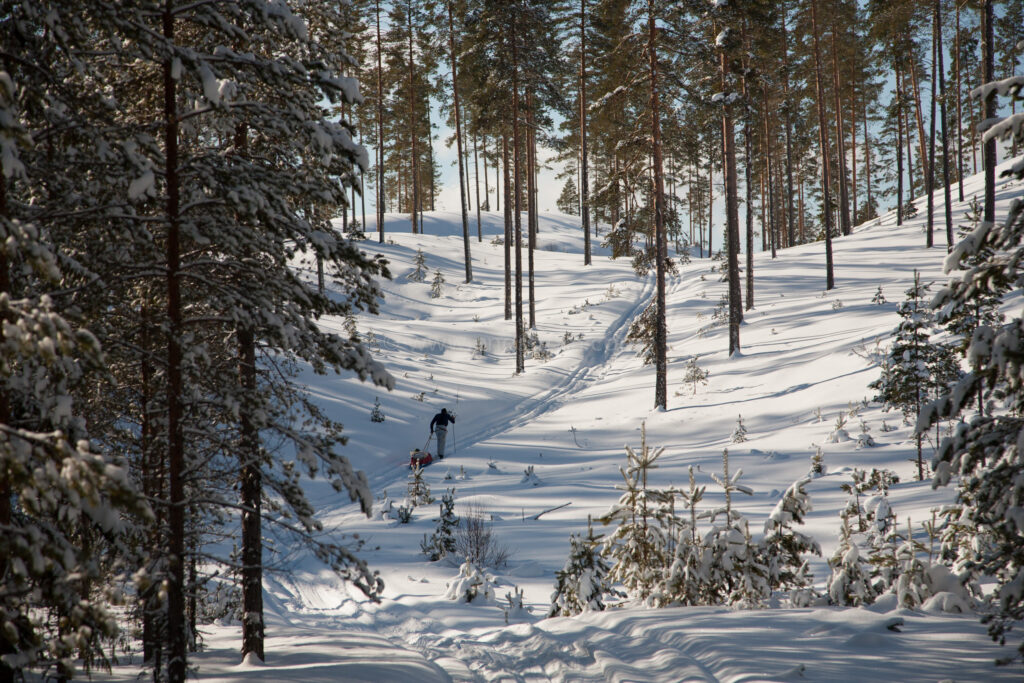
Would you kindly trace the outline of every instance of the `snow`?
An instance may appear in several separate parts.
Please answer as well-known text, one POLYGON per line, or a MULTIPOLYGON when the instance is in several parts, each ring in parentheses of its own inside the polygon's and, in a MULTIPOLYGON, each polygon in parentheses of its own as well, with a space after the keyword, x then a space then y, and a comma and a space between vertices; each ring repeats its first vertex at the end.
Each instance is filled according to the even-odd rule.
MULTIPOLYGON (((779 601, 759 611, 707 606, 649 609, 626 605, 573 617, 546 618, 557 571, 565 566, 571 534, 580 534, 619 499, 626 445, 638 449, 642 422, 651 448, 664 448, 650 485, 686 487, 690 465, 705 493, 701 511, 725 506, 720 479, 723 448, 752 495, 734 497, 732 504, 757 530, 778 508, 780 493, 807 476, 819 443, 827 474, 803 482, 813 505, 798 530, 820 543, 824 555, 809 562, 819 594, 830 574, 826 562, 839 546, 840 517, 852 468, 890 468, 901 477, 884 500, 903 525, 911 517, 919 541, 928 542, 918 524, 953 499, 953 491, 915 480, 913 428, 868 400, 879 371, 876 360, 898 322, 898 301, 872 303, 880 284, 888 294, 907 290, 917 269, 925 281, 944 282, 945 244, 926 250, 922 216, 898 228, 891 212, 834 241, 837 288, 825 292, 824 252, 821 243, 755 255, 756 299, 741 329, 742 354, 728 357, 727 328, 706 325, 724 287, 706 259, 695 259, 668 282, 669 406, 654 411, 654 373, 624 341, 629 324, 654 296, 654 278, 637 279, 628 260, 613 261, 598 247, 592 267, 584 267, 578 218, 541 213, 536 258, 537 335, 554 356, 545 362, 528 358, 524 374, 514 376, 514 324, 503 316, 503 250, 491 240, 503 231, 500 213, 483 213, 483 241, 472 244, 474 282, 464 284, 460 215, 446 212, 424 214, 424 234, 410 235, 408 216, 387 215, 385 244, 378 243, 372 222, 362 248, 388 258, 392 275, 379 316, 359 316, 358 332, 396 381, 391 393, 354 378, 302 374, 319 406, 344 425, 349 441, 343 454, 365 474, 374 497, 401 506, 407 488, 409 451, 423 445, 431 417, 443 406, 458 416, 448 436, 447 457, 422 473, 435 497, 454 487, 456 516, 471 504, 491 515, 494 536, 511 550, 507 566, 478 568, 494 592, 485 600, 451 600, 469 581, 462 557, 428 562, 419 541, 434 530, 438 504, 416 507, 409 525, 383 513, 369 518, 322 480, 309 483, 309 495, 329 533, 357 535, 365 544, 358 553, 386 582, 383 600, 373 604, 301 551, 291 551, 265 579, 266 662, 239 661, 240 627, 236 622, 203 626, 204 651, 190 657, 203 681, 477 681, 1020 680, 1021 670, 993 665, 1009 651, 992 642, 951 576, 937 571, 931 578, 939 593, 915 610, 900 607, 894 594, 867 608, 787 607, 779 601), (407 279, 422 248, 428 273, 440 269, 446 279, 440 298, 431 298, 430 283, 407 279), (829 429, 840 414, 870 427, 876 447, 861 449, 843 428, 829 429), (696 391, 683 381, 686 363, 696 355, 709 377, 696 391), (740 413, 748 434, 741 444, 730 439, 740 413), (373 423, 369 417, 378 396, 385 420, 373 423), (525 610, 508 609, 521 588, 525 610)), ((1022 190, 1020 183, 1001 179, 999 216, 1022 190)), ((134 680, 138 655, 117 668, 108 680, 134 680)), ((323 327, 346 336, 343 320, 326 319, 323 327)), ((981 179, 968 180, 966 198, 982 194, 981 179)), ((954 223, 966 222, 967 203, 957 204, 954 223)), ((315 282, 315 264, 303 264, 309 278, 315 282)))

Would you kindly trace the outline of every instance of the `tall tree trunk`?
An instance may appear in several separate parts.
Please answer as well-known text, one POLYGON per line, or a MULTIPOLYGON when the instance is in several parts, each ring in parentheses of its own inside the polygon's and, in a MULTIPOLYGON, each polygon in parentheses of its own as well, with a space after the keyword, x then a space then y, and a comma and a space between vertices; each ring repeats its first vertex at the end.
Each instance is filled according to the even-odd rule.
POLYGON ((792 129, 789 70, 788 36, 786 12, 784 8, 781 14, 783 45, 783 68, 784 116, 786 143, 786 173, 787 177, 786 186, 786 209, 788 240, 790 247, 796 243, 794 219, 794 193, 793 170, 792 129))
POLYGON ((516 375, 525 371, 524 354, 525 339, 524 330, 522 278, 521 183, 521 146, 519 112, 518 41, 516 21, 514 16, 512 26, 513 60, 513 165, 514 172, 513 189, 513 204, 516 260, 515 289, 516 363, 516 375))
POLYGON ((830 192, 831 185, 830 168, 830 154, 825 106, 825 98, 821 72, 821 62, 817 13, 817 0, 811 0, 813 44, 814 50, 814 64, 819 126, 819 139, 822 157, 822 183, 826 262, 826 291, 834 288, 834 277, 832 243, 832 210, 830 192))
POLYGON ((472 283, 472 270, 470 241, 466 200, 466 187, 463 181, 464 177, 462 146, 462 135, 458 88, 457 63, 454 34, 452 0, 448 0, 447 6, 449 33, 449 42, 451 61, 453 93, 453 100, 456 128, 456 135, 460 188, 460 204, 463 234, 465 270, 465 283, 472 283))
MULTIPOLYGON (((478 243, 482 241, 481 211, 480 190, 480 179, 478 155, 478 136, 474 132, 473 139, 474 173, 475 179, 476 207, 476 213, 478 233, 478 243)), ((486 166, 485 171, 486 174, 486 166)))
POLYGON ((935 121, 937 95, 936 88, 937 75, 936 45, 934 18, 934 11, 933 16, 931 40, 931 61, 932 67, 929 132, 928 145, 928 161, 925 178, 926 205, 927 209, 926 232, 926 247, 931 248, 934 244, 934 200, 935 178, 934 168, 935 156, 936 120, 935 121))
POLYGON ((957 158, 958 200, 964 203, 964 199, 963 138, 962 131, 963 123, 962 100, 962 92, 960 42, 960 4, 955 2, 955 43, 954 47, 955 53, 954 61, 956 97, 957 158))
POLYGON ((835 122, 837 134, 837 152, 840 196, 839 203, 839 214, 841 234, 845 236, 851 234, 851 228, 845 144, 845 137, 843 121, 841 93, 840 95, 841 85, 839 75, 835 21, 834 16, 831 29, 833 88, 835 115, 835 122))
MULTIPOLYGON (((915 199, 916 185, 914 180, 913 145, 912 140, 913 136, 910 121, 910 111, 911 107, 903 105, 902 110, 904 114, 903 127, 905 134, 906 156, 906 165, 908 177, 907 194, 907 203, 911 202, 915 199)), ((904 97, 904 104, 910 100, 906 97, 904 97)), ((906 76, 904 73, 904 85, 906 85, 906 76)))
POLYGON ((656 277, 656 316, 654 336, 654 350, 656 375, 655 398, 655 408, 667 409, 667 337, 666 304, 666 272, 667 246, 664 221, 664 187, 662 146, 660 120, 660 99, 658 87, 658 60, 655 18, 655 0, 648 0, 648 47, 650 78, 650 97, 654 182, 654 210, 656 277))
POLYGON ((866 189, 866 206, 872 206, 872 189, 871 180, 872 176, 871 169, 871 147, 868 126, 868 110, 866 97, 862 103, 863 111, 862 123, 864 132, 864 159, 865 169, 864 173, 866 189))
MULTIPOLYGON (((983 84, 994 82, 994 13, 992 0, 985 0, 982 8, 983 54, 983 71, 982 78, 983 84)), ((995 223, 995 184, 996 144, 995 139, 991 138, 984 144, 983 161, 985 180, 984 220, 989 223, 995 223)), ((984 102, 984 120, 990 120, 996 116, 995 92, 984 102)))
POLYGON ((532 93, 527 93, 527 115, 526 150, 527 188, 528 198, 527 202, 528 224, 528 323, 530 329, 536 329, 535 278, 535 255, 537 232, 536 182, 536 157, 534 103, 532 93))
POLYGON ((412 0, 407 0, 408 38, 408 67, 409 127, 411 155, 411 186, 412 192, 411 215, 411 226, 413 235, 419 233, 417 217, 420 206, 419 187, 419 176, 416 126, 417 120, 415 107, 416 93, 414 87, 414 75, 415 67, 413 47, 413 37, 414 33, 412 13, 412 0))
POLYGON ((510 169, 508 135, 502 133, 503 186, 503 194, 505 198, 504 211, 504 241, 503 245, 504 259, 504 317, 506 321, 512 319, 512 283, 511 260, 512 226, 511 206, 508 200, 510 189, 510 169))
POLYGON ((487 152, 487 137, 485 133, 482 140, 483 154, 482 152, 483 169, 485 206, 485 210, 490 211, 495 211, 496 209, 491 206, 490 197, 489 177, 487 152))
MULTIPOLYGON (((8 467, 0 467, 0 528, 9 529, 13 519, 12 490, 8 467)), ((0 248, 0 295, 7 297, 11 296, 10 264, 5 250, 0 248)), ((0 425, 6 426, 12 423, 12 409, 9 397, 5 390, 0 392, 0 425)), ((7 179, 0 173, 0 219, 10 220, 6 191, 7 179)), ((19 671, 0 660, 0 680, 4 683, 13 683, 19 671)), ((0 656, 16 654, 16 648, 4 637, 0 637, 0 656)), ((0 555, 0 576, 6 576, 9 569, 9 558, 5 555, 0 555)), ((3 342, 8 333, 6 324, 1 324, 0 329, 0 342, 3 342)), ((0 321, 6 323, 7 314, 2 314, 0 321)))
POLYGON ((940 0, 936 0, 935 7, 936 38, 937 48, 937 62, 939 77, 940 101, 940 112, 942 123, 943 182, 944 190, 945 223, 948 252, 952 250, 954 242, 952 223, 951 191, 950 182, 948 124, 946 101, 946 89, 942 37, 942 22, 940 0))
POLYGON ((897 175, 897 226, 901 226, 903 222, 904 205, 903 160, 903 97, 901 86, 900 72, 897 66, 895 71, 896 77, 896 106, 895 110, 897 142, 896 147, 897 175))
MULTIPOLYGON (((431 115, 429 104, 425 109, 425 113, 427 134, 427 161, 430 192, 430 211, 436 211, 435 202, 437 193, 436 190, 436 183, 434 171, 433 135, 431 115)), ((424 226, 422 213, 426 202, 421 202, 420 213, 421 231, 424 226)))
POLYGON ((587 135, 587 117, 586 113, 587 99, 586 89, 587 81, 586 46, 586 0, 580 0, 580 102, 579 106, 580 128, 580 148, 581 170, 580 198, 581 222, 584 235, 584 265, 592 265, 590 225, 588 164, 587 135))
POLYGON ((927 138, 925 134, 923 119, 923 107, 916 65, 912 55, 908 49, 907 56, 908 68, 911 79, 912 93, 915 105, 914 110, 918 131, 919 143, 919 155, 921 163, 922 174, 925 184, 930 176, 928 167, 927 138))
MULTIPOLYGON (((740 351, 740 326, 742 319, 741 285, 739 271, 739 232, 738 201, 734 123, 731 106, 727 100, 723 102, 722 125, 723 173, 725 185, 727 258, 729 283, 729 356, 740 351)), ((724 92, 728 93, 730 68, 724 48, 719 56, 721 83, 724 92)))
MULTIPOLYGON (((264 630, 262 568, 262 535, 261 522, 262 472, 260 464, 258 428, 252 418, 250 405, 242 404, 240 411, 240 441, 239 445, 241 530, 242 636, 242 659, 251 653, 264 662, 264 630)), ((255 333, 251 326, 243 325, 237 329, 239 383, 248 397, 255 399, 257 389, 256 368, 255 333)), ((241 156, 248 152, 248 127, 242 123, 236 130, 236 148, 241 156)))
MULTIPOLYGON (((745 105, 743 134, 744 142, 745 217, 746 300, 745 305, 746 310, 751 310, 754 305, 754 274, 753 198, 752 163, 752 146, 750 126, 753 117, 746 74, 741 79, 745 105)), ((745 51, 749 53, 749 44, 746 34, 746 26, 744 22, 744 41, 745 51)), ((767 106, 767 92, 766 87, 762 92, 767 106)), ((765 115, 766 132, 767 134, 767 111, 765 115)), ((746 59, 743 67, 747 66, 746 59)))
POLYGON ((852 189, 851 198, 851 227, 855 227, 858 223, 858 187, 857 164, 857 104, 856 91, 854 87, 854 79, 851 75, 850 82, 850 128, 851 132, 850 139, 851 165, 850 164, 851 184, 852 189))
MULTIPOLYGON (((167 387, 167 458, 169 473, 168 519, 169 523, 167 608, 169 658, 167 675, 170 683, 184 683, 187 675, 187 643, 184 588, 185 584, 184 548, 185 532, 184 462, 183 397, 183 352, 181 346, 183 319, 180 285, 181 236, 180 231, 180 186, 178 150, 179 138, 176 80, 172 61, 169 57, 163 64, 164 128, 167 229, 166 246, 166 284, 168 328, 166 377, 167 387)), ((174 45, 174 0, 166 0, 162 16, 163 35, 168 44, 174 45)))

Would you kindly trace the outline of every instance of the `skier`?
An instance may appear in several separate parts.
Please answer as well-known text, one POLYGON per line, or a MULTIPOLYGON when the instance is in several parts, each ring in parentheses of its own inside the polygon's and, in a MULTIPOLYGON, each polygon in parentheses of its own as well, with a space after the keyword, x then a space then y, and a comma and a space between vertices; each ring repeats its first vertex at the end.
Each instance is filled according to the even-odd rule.
POLYGON ((456 422, 454 415, 448 413, 446 408, 442 408, 441 412, 434 416, 430 424, 431 434, 436 435, 437 445, 437 453, 439 460, 444 458, 445 445, 447 430, 447 424, 456 422))

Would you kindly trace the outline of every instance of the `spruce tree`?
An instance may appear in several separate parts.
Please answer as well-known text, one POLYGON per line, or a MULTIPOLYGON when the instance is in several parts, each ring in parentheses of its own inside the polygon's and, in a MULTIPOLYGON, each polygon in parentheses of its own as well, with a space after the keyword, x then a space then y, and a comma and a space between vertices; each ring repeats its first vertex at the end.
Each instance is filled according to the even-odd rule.
MULTIPOLYGON (((963 507, 958 519, 969 528, 974 540, 957 548, 965 582, 974 582, 983 577, 995 584, 991 593, 993 610, 986 618, 990 635, 1003 643, 1014 623, 1024 617, 1024 593, 1020 589, 1019 567, 1024 566, 1024 535, 1015 520, 1019 506, 1019 482, 1024 473, 1020 452, 1019 434, 1024 433, 1024 365, 1010 360, 1024 356, 1024 322, 1019 315, 999 325, 981 325, 974 333, 967 351, 971 370, 918 416, 917 430, 919 434, 943 419, 955 419, 984 386, 1000 397, 1006 412, 980 414, 958 424, 952 437, 943 440, 936 455, 934 485, 947 485, 958 476, 958 503, 963 507)), ((985 220, 954 248, 947 261, 951 269, 960 268, 934 300, 936 307, 969 305, 977 296, 1007 287, 1016 292, 1024 281, 1024 203, 1019 198, 1012 201, 1007 214, 997 220, 985 220), (972 265, 969 260, 976 257, 980 260, 972 265)), ((1024 85, 1024 77, 1019 77, 983 86, 979 93, 982 99, 991 103, 997 95, 1018 96, 1024 85)), ((1012 116, 994 124, 984 133, 986 144, 1000 138, 1024 135, 1012 116)), ((1024 167, 1019 162, 1005 172, 1013 178, 1024 179, 1024 167)), ((1007 661, 1024 655, 1024 644, 1020 645, 1007 661)))
POLYGON ((586 537, 576 534, 570 535, 570 553, 563 568, 556 572, 556 585, 551 597, 551 607, 547 616, 570 616, 591 611, 601 611, 606 608, 605 596, 617 596, 609 581, 610 566, 601 553, 601 537, 596 535, 588 517, 588 528, 586 537))

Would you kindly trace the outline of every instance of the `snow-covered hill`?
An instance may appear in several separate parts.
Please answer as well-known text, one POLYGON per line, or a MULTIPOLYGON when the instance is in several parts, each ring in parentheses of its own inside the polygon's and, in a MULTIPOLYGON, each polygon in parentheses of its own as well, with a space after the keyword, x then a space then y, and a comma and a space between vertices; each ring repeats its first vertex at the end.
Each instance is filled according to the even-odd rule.
MULTIPOLYGON (((391 394, 347 377, 302 377, 329 415, 345 423, 348 457, 367 474, 375 495, 400 503, 407 492, 409 451, 427 441, 429 420, 443 406, 458 414, 445 459, 423 473, 435 496, 454 488, 456 513, 474 506, 489 515, 496 539, 510 550, 508 565, 491 570, 499 584, 497 601, 488 605, 455 603, 444 596, 459 568, 446 561, 430 563, 419 549, 422 538, 433 531, 437 505, 416 508, 411 524, 379 516, 371 521, 324 483, 311 483, 312 498, 329 530, 358 536, 365 544, 360 554, 385 580, 384 601, 373 604, 302 554, 289 555, 266 581, 268 633, 266 664, 237 664, 240 628, 228 624, 207 629, 205 651, 194 658, 203 680, 365 681, 996 680, 1020 680, 1021 668, 995 668, 992 660, 1005 653, 988 639, 976 616, 904 610, 885 599, 868 609, 819 608, 742 611, 725 608, 619 609, 573 618, 545 619, 556 572, 565 562, 570 534, 582 531, 618 499, 627 444, 638 447, 644 422, 649 445, 665 447, 651 486, 685 485, 692 464, 711 508, 723 499, 709 474, 720 471, 724 448, 754 494, 737 502, 756 533, 788 485, 808 473, 811 457, 820 445, 827 473, 807 486, 814 508, 804 528, 820 541, 826 558, 835 548, 845 494, 840 489, 854 468, 890 467, 901 477, 889 496, 901 524, 920 524, 953 493, 915 480, 914 445, 899 415, 869 402, 877 355, 897 322, 896 308, 917 269, 924 280, 942 284, 945 247, 939 203, 935 249, 924 248, 922 200, 920 217, 897 229, 891 213, 835 241, 836 288, 826 293, 823 244, 755 255, 756 299, 741 328, 742 353, 727 357, 727 330, 712 315, 726 287, 707 258, 682 266, 669 285, 669 408, 654 411, 654 373, 625 342, 627 328, 653 296, 653 278, 638 279, 626 261, 612 261, 598 248, 592 266, 584 267, 579 222, 572 217, 542 214, 536 256, 536 334, 551 358, 528 360, 525 374, 514 376, 513 325, 503 314, 503 250, 491 240, 502 232, 500 214, 484 214, 481 242, 472 216, 473 283, 463 284, 461 223, 456 213, 426 214, 425 234, 409 235, 408 217, 388 216, 386 243, 378 244, 372 224, 364 249, 388 257, 392 273, 380 316, 359 318, 358 329, 397 380, 391 394), (502 596, 520 588, 531 614, 512 614, 507 625, 502 596), (684 369, 693 356, 709 374, 707 386, 683 386, 684 369), (426 280, 409 281, 418 249, 426 255, 426 280), (851 440, 828 441, 841 415, 851 440), (747 441, 730 440, 740 416, 747 431, 747 441), (445 279, 440 297, 430 296, 436 270, 445 279), (858 447, 864 429, 878 446, 858 447), (376 399, 386 419, 370 421, 376 399)), ((829 574, 824 558, 811 566, 819 589, 829 574)), ((1000 185, 1000 211, 1022 186, 1000 185)), ((954 224, 965 223, 966 204, 956 204, 954 224)), ((970 181, 966 197, 981 193, 980 181, 970 181)), ((330 320, 324 324, 344 334, 344 320, 330 320)))

